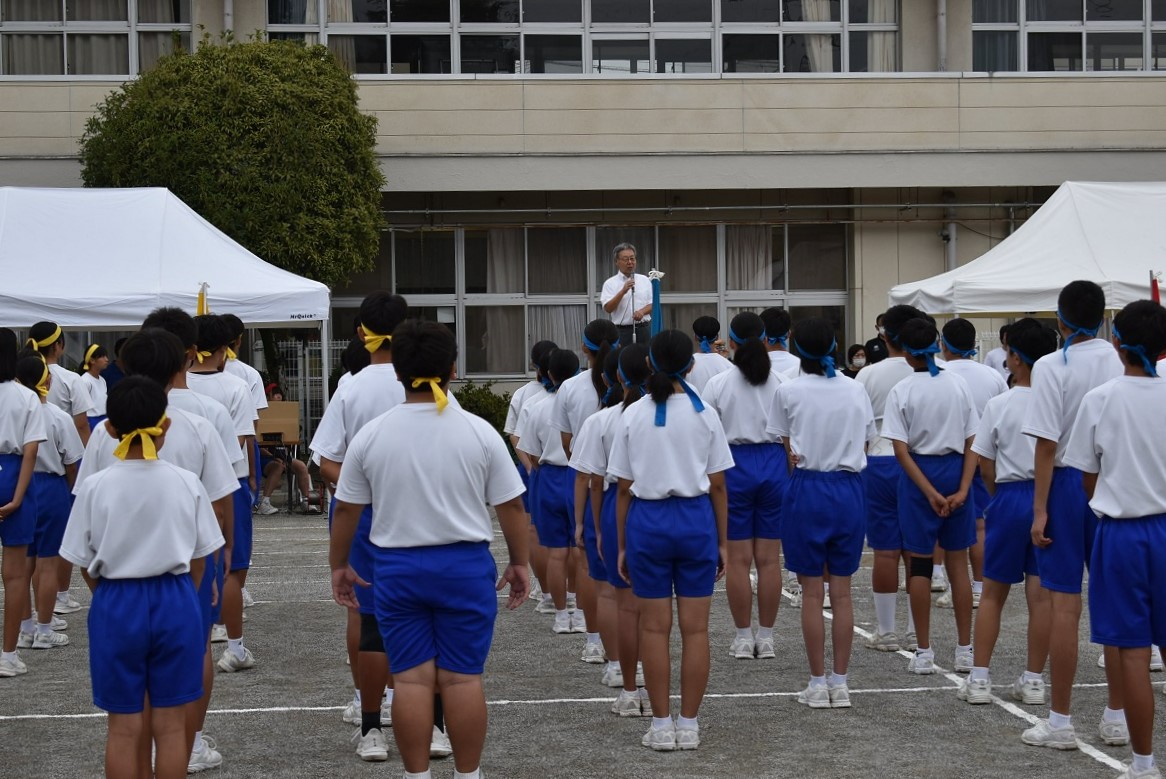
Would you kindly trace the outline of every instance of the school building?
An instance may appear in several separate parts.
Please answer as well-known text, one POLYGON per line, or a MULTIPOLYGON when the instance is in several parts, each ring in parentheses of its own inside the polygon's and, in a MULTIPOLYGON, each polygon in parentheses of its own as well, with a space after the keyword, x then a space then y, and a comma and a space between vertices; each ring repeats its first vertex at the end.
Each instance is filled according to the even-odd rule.
POLYGON ((541 337, 576 344, 583 324, 597 314, 600 283, 614 272, 611 247, 628 240, 639 248, 640 268, 660 267, 666 325, 686 328, 698 314, 714 314, 724 323, 738 310, 776 305, 834 320, 841 344, 869 339, 889 288, 971 260, 1008 235, 1064 180, 1166 180, 1166 0, 0 0, 0 185, 79 186, 77 143, 95 103, 173 46, 175 29, 185 42, 226 29, 325 44, 355 73, 362 107, 380 120, 377 151, 388 181, 383 198, 387 225, 375 269, 333 291, 337 338, 349 332, 358 300, 371 289, 392 288, 458 333, 462 376, 514 377, 526 371, 528 344, 541 337))

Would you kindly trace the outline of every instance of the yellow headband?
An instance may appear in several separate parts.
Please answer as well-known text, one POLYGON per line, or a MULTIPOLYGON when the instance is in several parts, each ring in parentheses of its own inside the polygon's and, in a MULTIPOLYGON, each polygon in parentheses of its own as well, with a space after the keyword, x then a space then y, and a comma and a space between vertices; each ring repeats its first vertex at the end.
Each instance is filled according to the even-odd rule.
POLYGON ((204 363, 205 359, 213 356, 213 353, 208 351, 196 351, 196 359, 200 365, 204 363))
POLYGON ((414 389, 418 388, 423 384, 429 383, 433 393, 438 412, 441 413, 449 403, 447 395, 441 388, 441 379, 434 377, 413 378, 411 385, 414 389))
POLYGON ((100 344, 91 344, 86 352, 82 367, 86 372, 89 368, 93 353, 100 348, 100 344))
POLYGON ((368 328, 362 325, 364 336, 364 346, 368 352, 375 353, 387 340, 391 345, 392 335, 378 335, 369 330, 368 328))
POLYGON ((229 345, 226 349, 226 355, 228 360, 237 360, 237 355, 229 345))
POLYGON ((114 455, 119 459, 125 460, 133 443, 135 438, 141 438, 144 458, 148 460, 158 460, 157 451, 154 439, 163 435, 163 425, 167 418, 164 413, 157 423, 151 427, 136 429, 120 437, 120 442, 114 451, 114 455))
POLYGON ((48 337, 39 341, 30 337, 27 342, 30 347, 37 351, 52 344, 58 340, 63 332, 58 324, 53 333, 48 337))
POLYGON ((49 392, 49 388, 47 384, 50 375, 50 371, 46 362, 41 378, 34 387, 35 390, 41 398, 46 398, 49 392))

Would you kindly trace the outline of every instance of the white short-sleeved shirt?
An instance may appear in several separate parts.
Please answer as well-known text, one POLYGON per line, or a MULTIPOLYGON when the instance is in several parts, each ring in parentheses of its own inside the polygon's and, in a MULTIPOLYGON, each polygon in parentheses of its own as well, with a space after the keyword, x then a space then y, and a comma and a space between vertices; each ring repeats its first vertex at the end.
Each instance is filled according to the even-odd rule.
POLYGON ((192 391, 212 397, 226 407, 231 417, 237 437, 255 436, 254 422, 255 413, 250 393, 245 382, 231 374, 223 372, 209 373, 187 372, 187 385, 192 391))
POLYGON ((1020 432, 1032 400, 1030 387, 1018 387, 989 400, 982 414, 972 448, 977 455, 995 461, 995 479, 997 483, 1033 480, 1034 474, 1035 439, 1020 432))
POLYGON ((1124 369, 1120 359, 1111 343, 1100 339, 1092 339, 1079 343, 1075 342, 1069 346, 1067 362, 1060 349, 1035 361, 1031 376, 1032 398, 1029 413, 1022 428, 1024 434, 1057 442, 1055 467, 1065 466, 1064 455, 1081 400, 1087 392, 1122 374, 1124 369))
POLYGON ((39 405, 43 416, 46 434, 46 440, 39 445, 35 468, 35 472, 64 476, 66 471, 65 466, 77 463, 84 453, 84 447, 72 418, 55 405, 46 402, 39 405))
POLYGON ((771 371, 766 382, 758 387, 749 383, 742 372, 735 368, 712 377, 701 394, 706 405, 718 413, 727 439, 730 444, 748 444, 777 442, 781 439, 767 429, 773 397, 787 378, 771 371))
POLYGON ((857 374, 855 379, 866 391, 870 400, 876 423, 880 431, 880 438, 869 448, 869 456, 893 456, 893 447, 889 439, 881 436, 887 399, 893 387, 913 374, 913 369, 903 356, 885 358, 879 362, 867 366, 857 374))
POLYGON ((85 481, 77 495, 60 548, 60 556, 87 570, 92 577, 111 579, 138 579, 170 574, 179 575, 189 572, 191 560, 205 557, 225 545, 210 500, 200 481, 190 472, 161 459, 119 461, 85 481))
POLYGON ((558 431, 576 435, 587 417, 599 410, 600 402, 593 384, 590 371, 586 370, 564 381, 555 392, 554 406, 551 416, 551 426, 558 431))
POLYGON ((1098 515, 1119 519, 1146 517, 1166 513, 1166 492, 1162 488, 1162 477, 1166 470, 1166 417, 1161 412, 1166 406, 1166 378, 1135 377, 1122 375, 1088 392, 1081 401, 1065 454, 1065 464, 1089 473, 1098 473, 1097 483, 1090 506, 1098 515))
POLYGON ((988 401, 1008 390, 1006 382, 994 369, 970 359, 958 359, 949 361, 944 364, 945 371, 958 375, 966 382, 971 393, 977 412, 981 414, 988 401))
POLYGON ((47 400, 61 408, 71 417, 83 414, 90 415, 92 408, 92 401, 79 375, 56 364, 50 364, 49 368, 51 376, 51 383, 47 400))
POLYGON ((521 413, 516 434, 519 438, 518 449, 532 457, 541 464, 567 466, 569 461, 562 444, 561 432, 552 426, 551 421, 555 405, 555 397, 557 393, 547 393, 544 397, 525 407, 521 413))
POLYGON ((339 377, 337 385, 337 389, 345 384, 355 375, 350 372, 345 372, 339 377))
POLYGON ((694 365, 685 378, 686 382, 699 394, 703 392, 709 380, 715 375, 728 371, 734 367, 733 363, 722 355, 715 353, 704 353, 698 352, 693 355, 694 365))
POLYGON ((1007 361, 1008 351, 1002 347, 996 347, 986 354, 983 364, 997 372, 1006 382, 1011 373, 1007 366, 1007 361))
POLYGON ((783 374, 788 374, 796 371, 800 371, 801 363, 800 359, 788 351, 782 350, 776 350, 768 352, 772 367, 775 372, 783 374))
POLYGON ((95 377, 87 372, 80 376, 81 382, 89 396, 91 405, 89 416, 105 416, 108 391, 106 380, 100 375, 95 377))
POLYGON ((40 408, 40 400, 36 393, 15 381, 0 382, 0 454, 22 455, 24 446, 30 443, 46 441, 45 418, 40 408))
MULTIPOLYGON (((238 478, 214 428, 209 421, 199 416, 168 406, 166 413, 171 422, 162 447, 158 452, 158 459, 172 464, 195 475, 212 501, 231 495, 239 488, 238 478)), ((82 486, 87 479, 121 461, 113 454, 119 442, 110 435, 104 426, 98 426, 93 432, 85 449, 73 491, 74 495, 79 495, 82 486)))
POLYGON ((521 495, 525 490, 502 438, 489 423, 461 409, 447 406, 440 414, 433 403, 402 403, 364 426, 350 444, 336 491, 337 500, 362 505, 372 504, 373 516, 370 539, 381 548, 428 547, 460 542, 492 541, 495 533, 485 504, 498 505, 521 495))
POLYGON ((839 471, 860 472, 866 467, 866 446, 879 437, 868 395, 855 381, 838 373, 834 378, 808 374, 797 379, 783 383, 774 395, 769 414, 768 431, 786 440, 790 449, 798 455, 797 467, 805 470, 827 472, 839 471))
POLYGON ((264 388, 261 374, 252 366, 237 359, 228 359, 225 364, 224 371, 244 381, 248 389, 255 411, 254 418, 258 420, 258 411, 268 407, 268 402, 264 388))
POLYGON ((510 399, 507 416, 504 425, 503 432, 509 435, 516 434, 519 415, 526 399, 545 389, 541 382, 534 380, 517 389, 512 395, 510 399))
POLYGON ((371 364, 363 369, 346 384, 342 391, 338 391, 329 404, 310 444, 311 450, 334 462, 344 462, 349 445, 362 428, 381 415, 405 401, 405 390, 398 378, 394 367, 391 363, 371 364))
POLYGON ((666 402, 666 424, 662 428, 655 425, 657 405, 649 396, 640 400, 625 410, 616 429, 607 471, 618 479, 632 480, 631 493, 639 499, 657 500, 669 497, 696 497, 708 493, 710 483, 707 475, 728 470, 734 463, 719 416, 709 408, 698 414, 687 394, 672 394, 666 402))
MULTIPOLYGON (((610 314, 611 320, 616 326, 628 326, 638 324, 634 319, 633 315, 634 311, 641 309, 652 302, 652 293, 650 280, 645 275, 634 273, 635 283, 632 291, 626 294, 620 302, 610 314)), ((604 306, 616 296, 623 287, 628 277, 621 273, 617 273, 604 282, 601 292, 600 303, 604 306)), ((651 316, 646 316, 640 321, 645 323, 651 320, 651 316)))
POLYGON ((615 427, 622 414, 622 404, 601 410, 587 419, 575 440, 569 465, 579 472, 604 477, 603 489, 607 489, 609 484, 615 483, 616 479, 608 473, 607 467, 614 438, 615 427))
POLYGON ((195 392, 189 389, 172 388, 167 394, 169 406, 203 418, 210 422, 217 433, 237 478, 243 479, 248 477, 248 461, 240 445, 230 414, 224 406, 212 397, 195 392))
POLYGON ((882 434, 886 438, 905 442, 913 453, 921 455, 939 455, 964 452, 966 439, 973 437, 979 424, 979 416, 966 383, 959 377, 944 370, 932 377, 927 371, 917 372, 892 388, 885 407, 882 434))

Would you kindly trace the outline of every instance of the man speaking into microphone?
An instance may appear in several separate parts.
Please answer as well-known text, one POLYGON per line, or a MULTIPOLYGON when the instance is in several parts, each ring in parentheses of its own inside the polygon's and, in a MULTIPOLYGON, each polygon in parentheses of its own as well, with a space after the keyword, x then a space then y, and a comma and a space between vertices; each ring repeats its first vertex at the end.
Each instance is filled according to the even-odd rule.
POLYGON ((650 338, 650 324, 652 309, 652 297, 649 279, 644 275, 635 273, 637 256, 635 247, 629 243, 620 243, 612 250, 618 272, 604 282, 601 294, 601 303, 605 312, 609 314, 619 333, 620 343, 625 345, 634 341, 646 344, 650 338))

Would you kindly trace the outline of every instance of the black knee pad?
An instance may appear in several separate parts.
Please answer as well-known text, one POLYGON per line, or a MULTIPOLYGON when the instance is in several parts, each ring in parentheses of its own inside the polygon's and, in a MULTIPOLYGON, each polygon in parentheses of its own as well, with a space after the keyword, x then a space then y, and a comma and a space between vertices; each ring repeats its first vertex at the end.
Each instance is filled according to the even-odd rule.
POLYGON ((934 562, 931 557, 912 556, 910 562, 910 577, 923 577, 929 579, 933 576, 934 562))
POLYGON ((359 645, 359 651, 385 653, 382 635, 375 615, 369 614, 361 614, 359 645))

